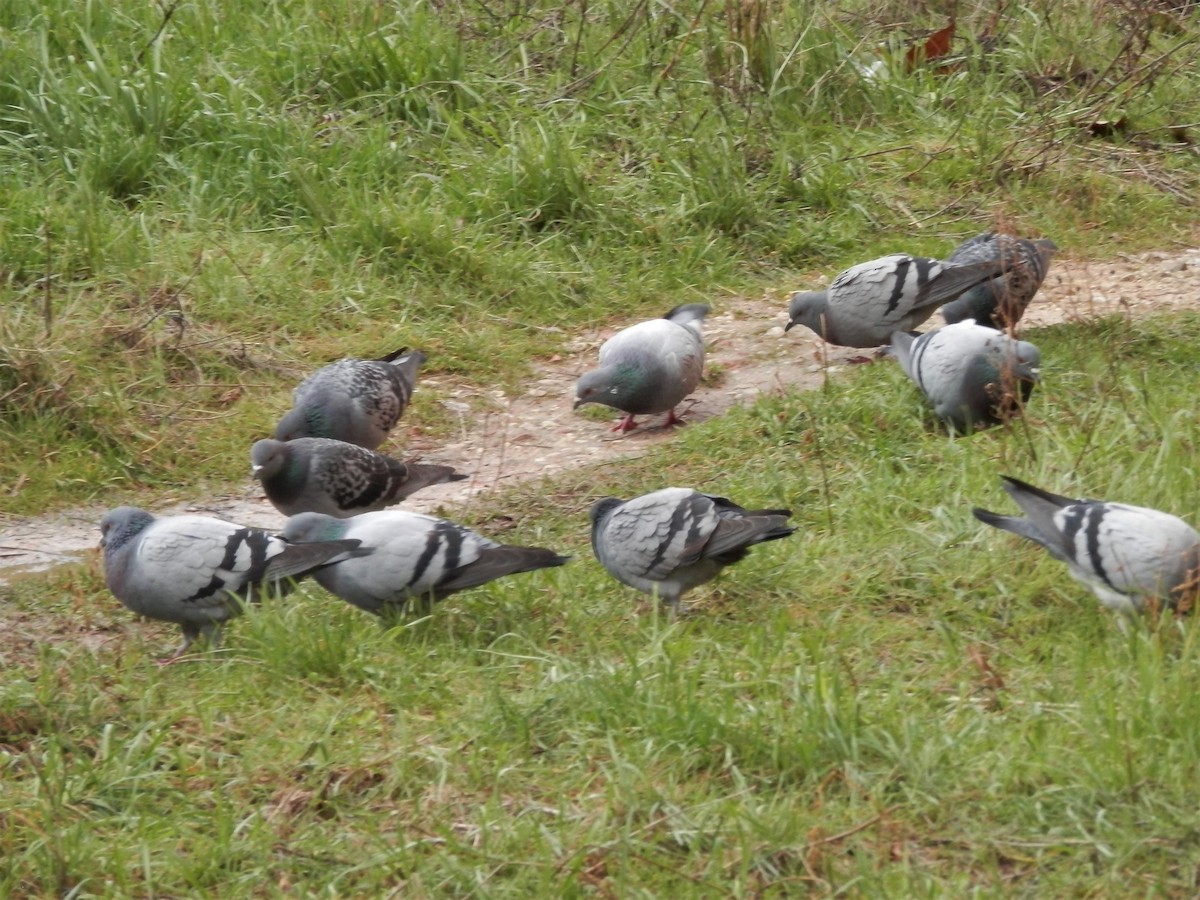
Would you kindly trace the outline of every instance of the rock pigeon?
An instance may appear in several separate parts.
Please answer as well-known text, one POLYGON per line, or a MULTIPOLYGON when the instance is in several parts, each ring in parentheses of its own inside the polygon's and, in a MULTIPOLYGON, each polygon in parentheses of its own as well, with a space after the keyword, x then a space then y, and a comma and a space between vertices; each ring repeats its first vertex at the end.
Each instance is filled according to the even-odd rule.
POLYGON ((376 360, 343 359, 321 368, 303 381, 294 391, 292 408, 278 423, 273 437, 282 441, 303 437, 321 437, 344 441, 374 450, 384 442, 410 400, 419 368, 426 358, 423 352, 403 348, 376 360))
POLYGON ((960 264, 998 260, 1012 263, 1003 274, 970 288, 957 298, 943 306, 942 313, 945 321, 952 324, 970 318, 980 325, 1001 330, 1016 324, 1043 282, 1057 246, 1048 239, 1030 240, 993 232, 987 232, 964 241, 949 258, 948 263, 960 264))
POLYGON ((598 501, 591 508, 593 550, 601 565, 620 582, 665 601, 674 614, 685 591, 715 578, 722 568, 743 559, 752 545, 785 537, 797 530, 786 523, 791 511, 779 509, 748 511, 727 499, 684 488, 666 488, 626 501, 609 497, 598 501))
POLYGON ((895 331, 910 331, 927 320, 937 308, 980 282, 994 277, 1003 270, 1004 264, 999 258, 961 265, 899 253, 856 265, 840 273, 825 291, 792 293, 789 306, 790 320, 784 331, 798 325, 805 325, 829 343, 841 346, 863 348, 883 346, 895 331))
POLYGON ((663 428, 682 422, 673 410, 699 384, 704 364, 704 348, 701 325, 710 308, 703 304, 688 304, 675 307, 662 318, 642 322, 624 329, 613 336, 601 346, 599 354, 600 367, 584 374, 577 381, 575 409, 587 403, 600 403, 627 413, 611 430, 624 433, 636 427, 634 416, 668 412, 663 428))
POLYGON ((1012 339, 1006 334, 967 320, 925 333, 915 338, 904 331, 892 334, 892 348, 904 371, 925 395, 939 417, 956 431, 965 432, 999 423, 1014 414, 1029 397, 1038 378, 1039 351, 1033 344, 1012 339))
POLYGON ((108 511, 100 523, 106 583, 118 600, 138 615, 181 624, 185 641, 167 661, 180 657, 200 635, 207 637, 211 646, 218 645, 222 623, 242 613, 242 602, 258 599, 263 592, 286 594, 292 581, 343 555, 350 556, 360 553, 357 540, 335 540, 294 546, 262 530, 204 516, 187 515, 157 518, 143 509, 125 506, 108 511))
POLYGON ((283 514, 289 516, 308 511, 344 518, 360 513, 383 509, 432 484, 464 480, 467 476, 455 473, 453 467, 403 462, 357 445, 325 438, 298 438, 285 442, 269 439, 258 440, 251 448, 252 475, 261 481, 268 499, 283 514))
POLYGON ((512 574, 563 565, 570 558, 542 548, 502 545, 460 525, 428 515, 398 510, 388 510, 339 519, 316 513, 302 513, 288 519, 281 536, 301 547, 305 542, 353 539, 372 552, 368 557, 346 559, 316 571, 313 577, 330 592, 360 609, 380 616, 400 611, 411 597, 436 602, 452 594, 512 574))
POLYGON ((1091 588, 1105 606, 1128 617, 1160 602, 1180 613, 1188 611, 1195 602, 1200 572, 1200 533, 1178 517, 1152 509, 1110 502, 1062 497, 1006 476, 1003 485, 1027 517, 1005 516, 975 507, 972 514, 982 522, 1027 538, 1045 547, 1053 557, 1067 564, 1073 577, 1091 588))

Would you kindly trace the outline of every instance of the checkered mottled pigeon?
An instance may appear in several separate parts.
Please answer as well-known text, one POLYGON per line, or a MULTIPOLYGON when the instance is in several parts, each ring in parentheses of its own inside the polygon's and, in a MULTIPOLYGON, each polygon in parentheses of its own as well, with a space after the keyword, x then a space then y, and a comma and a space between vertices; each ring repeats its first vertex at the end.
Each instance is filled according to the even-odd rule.
POLYGON ((967 320, 927 332, 915 338, 906 332, 892 334, 892 348, 904 371, 925 395, 939 417, 956 431, 966 432, 998 423, 1015 414, 1029 397, 1038 378, 1039 351, 1033 344, 1012 339, 1004 333, 967 320))
POLYGON ((688 304, 675 307, 662 318, 642 322, 626 328, 614 335, 601 346, 599 354, 600 367, 584 374, 577 380, 575 409, 587 403, 600 403, 627 413, 611 430, 624 433, 636 427, 635 416, 668 412, 664 428, 681 422, 673 410, 700 383, 705 357, 701 325, 710 308, 703 304, 688 304))
POLYGON ((971 287, 960 296, 942 307, 942 314, 946 322, 953 324, 970 318, 980 325, 1001 330, 1017 324, 1044 280, 1057 245, 1049 239, 1031 240, 993 232, 987 232, 965 240, 950 256, 948 262, 958 264, 1001 260, 1009 263, 1007 270, 1001 275, 971 287))
POLYGON ((610 497, 596 501, 591 510, 593 552, 604 568, 620 582, 665 601, 673 612, 677 611, 683 593, 716 577, 722 568, 742 560, 752 545, 789 536, 797 529, 787 524, 790 510, 774 509, 749 511, 727 499, 685 488, 666 488, 626 501, 610 497))
POLYGON ((205 636, 212 647, 219 643, 222 624, 242 612, 242 603, 259 599, 263 593, 286 594, 295 580, 339 557, 359 554, 357 540, 334 540, 295 546, 262 530, 209 517, 192 515, 157 517, 139 508, 124 506, 109 511, 100 522, 106 584, 119 601, 138 615, 180 624, 185 641, 166 662, 183 655, 197 638, 205 636))
POLYGON ((1200 534, 1181 518, 1153 509, 1111 502, 1062 497, 1005 475, 1004 486, 1026 517, 1006 516, 975 507, 972 514, 982 522, 1013 533, 1043 546, 1054 558, 1066 564, 1073 577, 1091 588, 1106 607, 1129 617, 1159 603, 1180 612, 1189 611, 1196 601, 1200 572, 1200 534))
POLYGON ((293 407, 278 423, 273 437, 283 441, 304 437, 322 437, 344 441, 374 450, 383 443, 409 403, 419 368, 427 357, 420 351, 403 348, 373 361, 347 357, 320 369, 301 382, 294 392, 293 407))
POLYGON ((398 510, 386 510, 340 519, 315 513, 302 513, 288 519, 281 536, 301 547, 307 542, 354 539, 371 552, 369 556, 347 559, 314 572, 314 578, 330 592, 359 608, 379 616, 399 612, 410 599, 438 601, 454 593, 513 574, 562 565, 570 559, 547 549, 499 544, 461 525, 437 517, 398 510))
POLYGON ((866 348, 885 345, 894 331, 910 331, 929 319, 938 307, 955 298, 974 285, 994 277, 1003 270, 1004 262, 996 259, 960 264, 898 254, 858 264, 840 273, 825 291, 792 293, 789 305, 790 320, 784 331, 798 325, 805 325, 830 344, 849 347, 866 348))
POLYGON ((425 487, 444 482, 464 480, 467 476, 458 474, 449 466, 402 462, 357 445, 325 438, 298 438, 285 442, 269 439, 258 440, 251 448, 252 475, 262 482, 267 498, 282 513, 289 516, 308 511, 344 518, 398 503, 425 487))

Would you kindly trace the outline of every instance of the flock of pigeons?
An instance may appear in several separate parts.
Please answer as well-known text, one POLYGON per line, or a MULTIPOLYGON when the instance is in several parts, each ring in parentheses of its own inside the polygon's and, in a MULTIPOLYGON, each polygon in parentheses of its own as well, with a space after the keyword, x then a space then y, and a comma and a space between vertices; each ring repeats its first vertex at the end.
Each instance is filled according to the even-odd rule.
MULTIPOLYGON (((217 645, 222 625, 264 594, 284 594, 305 574, 350 604, 382 617, 414 601, 428 604, 504 576, 563 565, 569 558, 544 548, 501 544, 447 519, 387 508, 428 485, 465 478, 450 467, 401 462, 377 452, 410 401, 423 353, 404 349, 377 360, 343 359, 317 371, 300 384, 273 437, 251 447, 252 470, 271 503, 289 518, 278 534, 209 517, 189 515, 158 518, 139 508, 124 506, 109 511, 100 523, 106 582, 115 596, 136 614, 180 624, 185 641, 165 662, 181 657, 199 637, 217 645)), ((1055 244, 989 232, 967 240, 945 261, 897 254, 856 265, 838 275, 825 291, 792 294, 787 329, 804 324, 830 344, 890 351, 951 431, 967 432, 1018 416, 1038 378, 1039 350, 1010 336, 1046 275, 1055 244), (940 308, 947 324, 923 334, 912 333, 940 308)), ((1174 515, 1122 504, 1067 499, 1006 477, 1005 486, 1025 517, 973 510, 979 520, 1043 545, 1114 610, 1132 615, 1151 604, 1190 605, 1200 567, 1200 534, 1174 515)), ((787 509, 746 510, 728 499, 672 486, 629 500, 602 498, 591 507, 591 541, 596 558, 615 579, 677 608, 683 594, 746 556, 750 546, 794 534, 787 509)), ((704 365, 703 304, 688 304, 620 331, 600 347, 599 367, 578 378, 575 406, 596 402, 626 413, 612 428, 620 433, 636 427, 635 416, 666 413, 665 426, 678 423, 675 408, 700 382, 704 365)))

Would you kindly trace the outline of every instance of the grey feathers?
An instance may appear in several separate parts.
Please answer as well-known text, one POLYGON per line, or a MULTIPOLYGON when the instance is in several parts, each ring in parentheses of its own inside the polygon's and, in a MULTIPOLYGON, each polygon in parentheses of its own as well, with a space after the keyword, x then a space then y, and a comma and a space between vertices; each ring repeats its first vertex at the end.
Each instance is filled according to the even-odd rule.
POLYGON ((964 432, 997 423, 1016 413, 1029 396, 1038 377, 1039 351, 1033 344, 1012 339, 1003 333, 967 320, 928 332, 916 337, 901 331, 892 335, 892 347, 904 371, 925 395, 939 417, 956 431, 964 432))
POLYGON ((626 501, 610 498, 597 501, 591 509, 593 549, 598 560, 618 581, 660 598, 676 609, 684 592, 715 577, 722 568, 742 559, 751 545, 790 536, 796 529, 787 524, 788 510, 748 511, 726 499, 683 488, 667 488, 626 501))
POLYGON ((864 348, 884 345, 895 331, 910 331, 927 320, 938 307, 975 285, 1000 273, 1005 263, 997 259, 957 264, 899 253, 856 265, 839 274, 826 291, 793 293, 789 305, 789 330, 796 325, 804 325, 830 343, 842 346, 864 348))
POLYGON ((240 614, 242 601, 257 599, 262 590, 283 594, 290 588, 289 579, 298 578, 337 557, 357 553, 358 541, 339 540, 294 546, 262 530, 207 517, 187 515, 158 518, 137 507, 118 507, 105 514, 100 524, 106 582, 113 594, 129 609, 142 616, 181 624, 185 640, 174 656, 182 655, 196 638, 204 634, 216 644, 222 623, 240 614))
POLYGON ((668 412, 665 427, 681 421, 674 415, 674 407, 696 388, 700 381, 704 363, 704 349, 701 324, 710 307, 703 304, 689 304, 674 308, 665 317, 639 323, 617 333, 602 345, 599 355, 599 368, 586 373, 577 382, 575 407, 590 403, 598 403, 624 411, 627 415, 613 427, 613 431, 627 431, 637 426, 633 416, 668 412))
POLYGON ((321 437, 339 440, 373 449, 383 443, 409 403, 419 367, 426 358, 421 351, 402 349, 376 360, 343 359, 322 368, 304 380, 294 391, 293 408, 278 422, 274 438, 285 441, 301 437, 321 437))
POLYGON ((307 511, 343 517, 380 509, 399 502, 421 489, 433 484, 465 479, 451 467, 402 462, 353 444, 324 438, 299 438, 285 442, 269 439, 257 441, 250 450, 254 477, 260 479, 268 499, 282 513, 288 516, 307 511))
POLYGON ((1050 239, 1030 240, 993 232, 986 232, 964 241, 949 258, 949 263, 968 263, 998 260, 1005 264, 1005 273, 972 287, 941 309, 947 323, 956 323, 970 318, 980 325, 992 328, 1003 329, 1016 324, 1042 284, 1057 246, 1050 239))
POLYGON ((1089 586, 1106 607, 1125 614, 1142 611, 1155 600, 1171 608, 1187 609, 1194 603, 1200 566, 1200 533, 1178 517, 1152 509, 1110 502, 1071 499, 1036 488, 1011 477, 1004 477, 1004 486, 1026 517, 1008 516, 977 508, 972 512, 979 521, 1021 536, 1045 547, 1054 558, 1066 563, 1073 577, 1089 586))
POLYGON ((368 513, 345 520, 314 513, 304 513, 288 519, 282 537, 304 547, 304 542, 351 538, 372 552, 367 557, 346 559, 319 571, 313 576, 327 590, 359 608, 377 615, 399 610, 411 599, 441 600, 449 595, 509 575, 564 564, 569 559, 548 549, 502 545, 460 525, 428 515, 395 510, 368 513))

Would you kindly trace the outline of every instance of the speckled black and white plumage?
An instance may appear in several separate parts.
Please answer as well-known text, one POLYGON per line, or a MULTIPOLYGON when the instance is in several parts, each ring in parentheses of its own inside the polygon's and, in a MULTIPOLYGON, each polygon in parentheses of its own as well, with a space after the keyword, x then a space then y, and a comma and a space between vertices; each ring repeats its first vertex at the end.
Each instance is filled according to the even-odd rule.
POLYGON ((999 423, 1016 414, 1028 399, 1039 376, 1040 353, 1034 344, 1015 340, 1003 333, 968 320, 930 331, 915 338, 906 332, 898 332, 892 335, 892 348, 904 371, 923 393, 939 417, 955 431, 965 432, 999 423))
POLYGON ((354 444, 323 438, 299 438, 285 442, 269 439, 259 440, 251 448, 252 474, 261 481, 268 500, 282 513, 289 516, 308 511, 342 518, 387 507, 400 502, 423 488, 434 484, 466 479, 448 466, 403 462, 354 444))
POLYGON ((596 502, 591 509, 593 551, 603 567, 619 581, 642 592, 656 596, 676 610, 685 591, 716 578, 721 569, 744 558, 752 545, 785 537, 797 530, 787 524, 788 510, 777 509, 749 511, 724 498, 685 488, 666 488, 626 501, 608 497, 596 502))
POLYGON ((1028 539, 1046 548, 1053 557, 1065 563, 1073 577, 1090 587, 1104 605, 1114 611, 1128 615, 1144 611, 1153 601, 1170 608, 1190 609, 1196 599, 1200 569, 1200 533, 1182 519, 1157 510, 1118 503, 1064 497, 1037 488, 1010 477, 1004 477, 1004 487, 1027 517, 1006 516, 975 507, 973 514, 980 521, 1028 539))
POLYGON ((301 382, 293 394, 293 407, 278 423, 273 437, 283 441, 304 437, 321 437, 344 441, 374 450, 384 442, 410 401, 419 368, 426 358, 424 353, 415 350, 401 349, 380 359, 368 360, 349 358, 340 360, 320 369, 301 382))
POLYGON ((1000 260, 992 260, 956 265, 934 259, 897 254, 858 264, 840 273, 825 291, 793 293, 790 297, 788 330, 797 325, 805 325, 830 344, 860 348, 876 347, 886 344, 894 331, 910 331, 929 319, 937 308, 983 280, 995 277, 1004 267, 1000 260))
POLYGON ((355 539, 371 555, 348 559, 315 572, 314 577, 327 590, 360 609, 379 615, 400 611, 409 600, 439 601, 454 593, 514 574, 562 565, 570 559, 547 549, 500 544, 456 523, 426 515, 397 510, 385 510, 342 519, 307 512, 289 518, 281 535, 301 547, 308 541, 355 539))
POLYGON ((627 413, 611 430, 624 432, 636 427, 635 416, 668 412, 664 427, 679 423, 673 409, 698 386, 702 375, 705 355, 701 323, 711 308, 703 304, 688 304, 673 308, 665 317, 635 324, 615 334, 600 347, 599 367, 584 374, 577 381, 575 408, 591 402, 606 405, 627 413))
POLYGON ((1045 279, 1051 260, 1058 247, 1048 239, 1031 240, 993 232, 987 232, 965 240, 948 259, 949 263, 960 264, 1001 260, 1006 266, 1006 272, 970 288, 959 297, 943 306, 941 311, 946 322, 951 324, 970 319, 982 326, 1003 330, 1019 321, 1045 279))
POLYGON ((106 582, 111 592, 128 608, 141 616, 180 624, 185 641, 171 658, 181 656, 198 637, 204 635, 213 646, 218 643, 222 624, 241 613, 244 601, 255 600, 264 592, 283 594, 291 588, 292 581, 339 556, 357 553, 358 541, 342 540, 294 546, 266 531, 208 517, 189 515, 158 518, 136 507, 118 507, 106 513, 100 524, 106 582))

